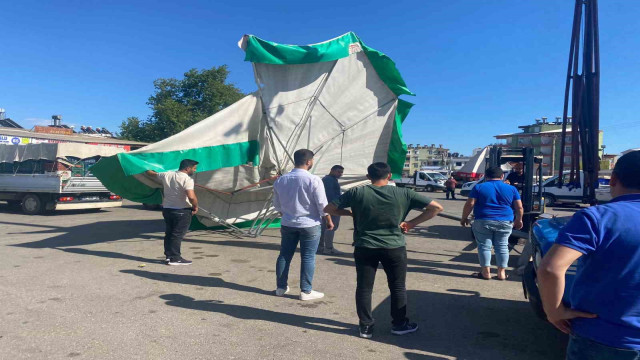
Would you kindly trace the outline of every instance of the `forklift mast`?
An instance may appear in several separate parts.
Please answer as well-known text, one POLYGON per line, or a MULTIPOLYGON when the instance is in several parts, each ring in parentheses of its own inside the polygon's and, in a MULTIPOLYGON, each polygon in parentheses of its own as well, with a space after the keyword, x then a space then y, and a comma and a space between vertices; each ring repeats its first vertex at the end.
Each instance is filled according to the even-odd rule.
POLYGON ((508 162, 518 162, 523 164, 523 169, 524 181, 521 194, 521 198, 524 210, 522 231, 529 232, 533 224, 544 210, 542 204, 542 158, 534 156, 534 148, 528 147, 508 153, 498 146, 492 146, 489 150, 489 157, 486 162, 486 168, 500 166, 508 162), (537 192, 533 193, 534 186, 537 186, 537 192), (538 208, 534 208, 537 202, 538 208), (539 165, 536 170, 535 164, 539 165))
MULTIPOLYGON (((565 150, 569 131, 566 127, 570 126, 571 150, 569 155, 571 159, 569 183, 573 186, 583 188, 583 202, 592 205, 596 203, 595 190, 598 185, 599 157, 599 115, 600 73, 598 10, 597 0, 576 0, 565 90, 564 101, 561 148, 558 173, 562 174, 565 167, 565 150), (581 185, 579 173, 582 166, 584 174, 584 182, 581 185), (571 98, 571 117, 568 118, 569 104, 571 98)), ((562 175, 557 186, 562 187, 562 175)))

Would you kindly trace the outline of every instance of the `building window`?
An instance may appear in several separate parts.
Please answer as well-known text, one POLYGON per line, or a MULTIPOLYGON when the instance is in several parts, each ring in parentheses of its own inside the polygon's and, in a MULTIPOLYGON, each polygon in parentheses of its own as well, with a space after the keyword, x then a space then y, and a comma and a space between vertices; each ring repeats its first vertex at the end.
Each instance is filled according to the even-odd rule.
POLYGON ((530 145, 531 143, 531 138, 529 137, 519 137, 518 140, 518 145, 530 145))

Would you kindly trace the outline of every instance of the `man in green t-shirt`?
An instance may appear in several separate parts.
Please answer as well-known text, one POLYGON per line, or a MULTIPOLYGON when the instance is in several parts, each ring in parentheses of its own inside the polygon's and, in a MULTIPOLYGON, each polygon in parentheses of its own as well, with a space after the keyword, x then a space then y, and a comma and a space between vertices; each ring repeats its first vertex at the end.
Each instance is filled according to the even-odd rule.
POLYGON ((372 338, 374 320, 371 309, 371 298, 377 267, 381 262, 387 276, 391 297, 392 334, 402 335, 416 331, 418 326, 406 317, 406 281, 407 264, 406 243, 404 234, 419 224, 434 217, 444 209, 440 204, 409 189, 389 186, 391 171, 389 165, 383 162, 379 162, 369 165, 367 178, 373 183, 370 185, 351 189, 325 207, 324 211, 330 215, 353 216, 354 232, 353 236, 355 249, 354 254, 357 275, 356 306, 359 319, 360 336, 364 338, 372 338), (422 214, 409 221, 404 221, 411 209, 421 210, 422 214), (351 211, 345 209, 351 207, 351 211))

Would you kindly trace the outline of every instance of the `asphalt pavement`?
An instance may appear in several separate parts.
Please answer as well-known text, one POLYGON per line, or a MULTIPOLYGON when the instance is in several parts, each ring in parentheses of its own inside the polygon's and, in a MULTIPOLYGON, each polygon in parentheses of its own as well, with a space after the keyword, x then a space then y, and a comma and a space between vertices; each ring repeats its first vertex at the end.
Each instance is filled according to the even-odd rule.
MULTIPOLYGON (((476 250, 468 230, 449 218, 438 217, 415 229, 408 238, 408 316, 421 326, 417 333, 399 337, 390 334, 389 295, 383 270, 378 273, 373 297, 376 325, 373 339, 367 340, 358 338, 354 296, 355 274, 351 243, 352 222, 344 218, 336 236, 336 248, 345 255, 318 255, 314 288, 327 294, 323 300, 299 302, 299 254, 294 257, 290 274, 291 294, 281 298, 273 296, 275 285, 275 262, 279 248, 279 231, 270 228, 259 239, 238 238, 222 233, 200 231, 188 233, 182 246, 183 257, 195 261, 191 266, 169 266, 162 264, 164 223, 160 212, 146 210, 136 204, 98 212, 60 212, 55 215, 28 216, 13 212, 0 202, 0 246, 3 256, 0 267, 0 359, 156 359, 168 357, 190 359, 273 359, 285 357, 303 359, 519 359, 563 359, 567 338, 548 324, 536 318, 523 294, 518 276, 514 274, 506 281, 474 279, 469 275, 478 268, 476 250)), ((444 200, 444 193, 429 193, 451 213, 460 213, 464 200, 444 200)), ((512 253, 510 264, 517 263, 517 247, 512 253)))

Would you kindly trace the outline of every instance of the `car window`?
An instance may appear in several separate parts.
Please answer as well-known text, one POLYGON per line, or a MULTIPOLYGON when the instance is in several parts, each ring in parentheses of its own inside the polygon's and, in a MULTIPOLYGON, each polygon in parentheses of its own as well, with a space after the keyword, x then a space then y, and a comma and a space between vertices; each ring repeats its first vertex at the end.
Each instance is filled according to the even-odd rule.
POLYGON ((545 183, 544 187, 550 187, 557 186, 557 182, 558 178, 557 176, 555 177, 550 179, 545 183))
POLYGON ((419 178, 422 180, 427 180, 427 175, 424 173, 419 173, 419 178))

